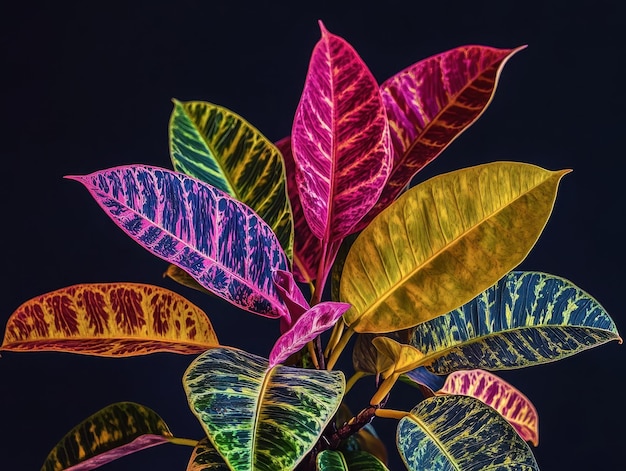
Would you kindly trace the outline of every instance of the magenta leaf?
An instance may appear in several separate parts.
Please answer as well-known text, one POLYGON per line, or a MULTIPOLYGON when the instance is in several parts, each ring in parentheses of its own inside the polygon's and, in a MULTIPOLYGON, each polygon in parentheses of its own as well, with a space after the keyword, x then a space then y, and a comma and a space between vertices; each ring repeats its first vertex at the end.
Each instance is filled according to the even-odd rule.
POLYGON ((391 164, 391 146, 388 123, 378 85, 370 71, 351 45, 341 38, 328 32, 320 21, 321 36, 312 53, 302 95, 296 111, 292 131, 293 154, 296 164, 296 174, 303 211, 313 234, 327 244, 341 240, 352 232, 358 222, 376 202, 387 179, 391 164))
POLYGON ((314 236, 305 217, 300 199, 298 187, 296 180, 296 166, 292 152, 291 137, 287 136, 274 144, 279 150, 283 156, 285 166, 287 182, 287 188, 292 209, 294 225, 293 268, 293 275, 297 281, 305 283, 310 283, 316 279, 317 271, 320 263, 321 253, 321 240, 314 236))
POLYGON ((286 270, 288 265, 286 257, 272 229, 248 207, 212 186, 181 174, 165 169, 140 165, 130 165, 99 171, 83 176, 68 176, 84 185, 103 209, 119 227, 138 243, 155 255, 183 269, 204 287, 242 309, 271 318, 288 316, 288 310, 277 293, 273 280, 273 272, 278 269, 286 270))
POLYGON ((376 205, 358 225, 357 230, 362 229, 397 197, 410 182, 413 176, 433 160, 457 137, 474 123, 485 110, 493 98, 500 74, 506 62, 525 46, 512 49, 499 49, 482 46, 462 46, 417 62, 386 80, 380 88, 389 122, 393 151, 392 169, 385 187, 376 205))
POLYGON ((317 304, 304 313, 293 325, 290 329, 281 336, 274 345, 269 356, 270 368, 284 361, 291 355, 297 352, 307 343, 334 325, 341 316, 350 306, 350 304, 337 302, 328 301, 317 304))
POLYGON ((281 318, 280 328, 282 333, 289 329, 294 322, 302 316, 310 307, 302 292, 298 286, 292 273, 284 270, 277 270, 274 274, 274 283, 278 293, 285 304, 289 312, 289 316, 281 318))

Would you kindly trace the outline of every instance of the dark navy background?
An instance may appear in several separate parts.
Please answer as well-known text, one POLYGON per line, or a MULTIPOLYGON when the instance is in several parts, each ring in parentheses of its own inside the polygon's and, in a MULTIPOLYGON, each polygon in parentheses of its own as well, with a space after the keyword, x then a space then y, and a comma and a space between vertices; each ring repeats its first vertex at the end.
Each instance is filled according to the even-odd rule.
MULTIPOLYGON (((82 174, 117 165, 140 163, 169 167, 167 128, 173 99, 216 102, 242 115, 273 141, 287 135, 302 88, 310 53, 320 35, 317 20, 355 46, 379 82, 424 57, 461 45, 478 44, 509 48, 529 44, 506 65, 494 100, 481 119, 420 174, 420 179, 466 166, 498 160, 526 161, 550 169, 573 168, 561 183, 554 211, 540 240, 520 268, 564 276, 597 298, 614 318, 621 333, 626 332, 624 305, 624 187, 623 164, 625 21, 616 2, 439 2, 386 0, 378 2, 268 2, 185 1, 71 2, 4 2, 0 10, 0 153, 2 164, 2 286, 0 328, 21 303, 37 295, 76 283, 127 281, 151 283, 172 288, 207 310, 222 342, 266 356, 279 329, 274 322, 242 312, 162 278, 166 266, 121 232, 80 184, 62 178, 69 174, 82 174)), ((163 354, 131 359, 104 359, 59 353, 4 353, 0 361, 0 470, 37 471, 51 448, 77 422, 112 402, 127 400, 149 405, 163 417, 175 435, 196 438, 203 433, 187 405, 180 378, 192 357, 163 354)), ((623 469, 626 410, 623 400, 626 348, 613 342, 556 363, 500 374, 530 397, 540 413, 540 444, 535 453, 542 471, 623 469)), ((184 470, 191 448, 164 445, 129 456, 101 468, 106 471, 139 469, 184 470)), ((393 444, 395 421, 379 419, 374 424, 388 441, 392 470, 403 470, 393 444)), ((413 390, 400 383, 389 407, 411 408, 413 390)), ((348 396, 355 409, 366 403, 370 395, 358 396, 358 387, 348 396)))

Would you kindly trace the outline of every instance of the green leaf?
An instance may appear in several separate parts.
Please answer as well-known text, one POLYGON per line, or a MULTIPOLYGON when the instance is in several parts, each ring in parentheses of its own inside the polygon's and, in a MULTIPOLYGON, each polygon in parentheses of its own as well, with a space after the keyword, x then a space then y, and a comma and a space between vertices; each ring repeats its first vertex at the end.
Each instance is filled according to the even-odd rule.
POLYGON ((530 471, 539 469, 528 444, 523 441, 512 426, 495 410, 472 397, 451 395, 426 399, 419 404, 405 417, 399 420, 397 434, 397 447, 407 468, 411 471, 435 470, 466 471, 493 470, 530 471))
POLYGON ((524 259, 540 235, 552 210, 559 181, 568 170, 552 172, 530 164, 511 162, 496 162, 463 169, 435 177, 409 190, 378 216, 360 234, 348 253, 341 276, 340 299, 354 306, 344 314, 344 322, 356 332, 382 333, 409 328, 458 308, 495 283, 524 259))
POLYGON ((174 100, 174 108, 170 119, 169 134, 171 159, 175 170, 210 184, 250 207, 274 230, 289 261, 293 255, 293 218, 286 188, 285 168, 282 155, 275 145, 244 119, 230 110, 211 103, 199 101, 181 102, 174 100))
POLYGON ((194 360, 185 373, 183 382, 191 409, 198 418, 212 443, 233 471, 291 471, 313 447, 340 404, 345 390, 345 380, 342 372, 296 368, 279 365, 270 368, 267 359, 237 349, 215 348, 204 353, 194 360))
POLYGON ((203 438, 195 447, 189 462, 186 471, 230 471, 230 469, 208 438, 203 438))
POLYGON ((415 327, 411 341, 413 345, 425 354, 423 364, 436 374, 447 374, 457 370, 477 368, 488 370, 501 370, 531 366, 560 359, 613 340, 621 341, 614 322, 605 310, 596 300, 567 280, 544 273, 532 272, 511 272, 496 284, 459 309, 415 327))
POLYGON ((175 440, 165 422, 152 410, 144 406, 130 402, 118 402, 110 405, 90 416, 67 433, 48 455, 41 469, 42 471, 81 470, 91 470, 126 455, 154 446, 175 440))
POLYGON ((344 452, 329 450, 324 450, 317 455, 317 471, 388 471, 388 468, 377 458, 368 452, 362 451, 344 451, 344 452))

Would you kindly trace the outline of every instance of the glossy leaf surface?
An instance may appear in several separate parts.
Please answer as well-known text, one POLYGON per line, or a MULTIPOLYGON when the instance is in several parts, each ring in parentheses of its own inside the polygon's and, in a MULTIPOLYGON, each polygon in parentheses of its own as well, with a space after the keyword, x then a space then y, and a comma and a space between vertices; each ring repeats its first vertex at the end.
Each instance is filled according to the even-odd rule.
POLYGON ((283 156, 287 181, 287 189, 292 210, 294 226, 293 259, 293 273, 297 281, 305 283, 312 283, 316 278, 322 252, 321 240, 314 236, 305 217, 300 198, 298 186, 296 180, 296 166, 292 150, 291 141, 291 137, 288 136, 274 143, 283 156))
POLYGON ((147 407, 131 402, 121 402, 112 404, 95 413, 79 424, 66 434, 50 453, 42 466, 41 471, 83 471, 91 470, 122 457, 150 447, 166 443, 173 437, 168 427, 156 413, 147 407))
POLYGON ((291 355, 297 352, 310 341, 330 328, 338 321, 341 316, 350 306, 349 304, 329 301, 319 303, 312 307, 302 314, 289 330, 279 337, 272 349, 269 358, 269 363, 271 367, 283 362, 291 355))
POLYGON ((208 438, 205 437, 200 441, 194 449, 186 470, 187 471, 230 471, 230 469, 219 453, 217 451, 208 438))
POLYGON ((293 470, 301 459, 310 451, 340 405, 345 387, 343 372, 286 367, 281 365, 271 368, 267 359, 236 349, 217 348, 208 351, 198 357, 186 371, 183 382, 192 411, 196 415, 213 444, 233 471, 258 471, 293 470))
POLYGON ((133 356, 161 352, 185 354, 198 354, 219 344, 213 328, 205 313, 199 308, 178 294, 158 286, 130 283, 97 283, 75 285, 44 294, 25 302, 12 314, 7 323, 4 341, 0 350, 23 351, 58 351, 110 357, 133 356))
POLYGON ((414 347, 410 345, 403 344, 389 338, 382 336, 378 336, 371 341, 378 352, 390 360, 393 364, 393 372, 397 374, 402 374, 410 371, 416 368, 423 360, 424 354, 414 347))
POLYGON ((448 470, 463 471, 498 470, 530 471, 539 469, 530 449, 500 414, 477 399, 466 396, 441 396, 426 399, 416 406, 407 417, 401 419, 398 424, 397 447, 408 470, 448 470))
POLYGON ((474 370, 465 370, 451 373, 446 379, 444 386, 437 393, 438 395, 451 394, 459 394, 474 397, 497 410, 516 430, 522 439, 529 442, 538 447, 538 415, 535 407, 526 396, 513 386, 499 377, 484 370, 476 369, 474 370))
POLYGON ((479 118, 493 98, 502 69, 508 60, 525 46, 514 49, 499 49, 475 45, 456 48, 417 62, 386 80, 380 88, 389 121, 394 156, 392 169, 387 183, 378 201, 358 227, 362 229, 378 214, 393 202, 409 183, 415 174, 438 156, 450 143, 479 118))
POLYGON ((446 377, 436 375, 430 372, 427 368, 421 366, 405 373, 401 379, 406 379, 411 382, 425 387, 433 393, 439 390, 444 386, 446 377))
POLYGON ((276 292, 273 282, 273 270, 288 268, 288 261, 272 229, 248 207, 214 187, 179 173, 160 168, 137 165, 130 165, 95 172, 89 175, 68 177, 83 184, 113 221, 134 240, 155 255, 182 268, 204 287, 242 309, 265 316, 275 318, 287 315, 286 309, 276 292))
POLYGON ((291 259, 293 243, 293 221, 286 186, 285 171, 281 153, 262 133, 240 116, 228 109, 211 103, 199 101, 180 102, 174 99, 174 108, 170 119, 169 134, 171 160, 175 170, 210 184, 251 208, 274 230, 287 257, 291 259))
POLYGON ((322 36, 313 50, 301 98, 296 111, 291 135, 300 198, 305 216, 314 235, 327 242, 339 240, 350 234, 354 227, 376 202, 390 170, 391 151, 388 125, 377 82, 354 48, 343 39, 328 32, 320 21, 322 36))
POLYGON ((380 460, 370 453, 363 451, 344 451, 324 450, 317 455, 317 471, 388 471, 388 469, 380 460))
POLYGON ((508 274, 496 284, 460 308, 416 327, 410 342, 426 355, 425 364, 430 370, 438 374, 447 374, 457 370, 477 368, 491 370, 501 370, 531 366, 560 359, 613 340, 621 341, 614 322, 598 302, 582 290, 567 280, 544 273, 516 271, 508 274))
POLYGON ((408 328, 442 315, 464 304, 496 282, 524 259, 540 235, 552 210, 559 181, 567 171, 552 172, 530 164, 511 162, 496 162, 463 169, 437 176, 407 191, 362 231, 348 253, 341 276, 340 299, 354 306, 344 315, 344 322, 358 332, 386 332, 408 328))

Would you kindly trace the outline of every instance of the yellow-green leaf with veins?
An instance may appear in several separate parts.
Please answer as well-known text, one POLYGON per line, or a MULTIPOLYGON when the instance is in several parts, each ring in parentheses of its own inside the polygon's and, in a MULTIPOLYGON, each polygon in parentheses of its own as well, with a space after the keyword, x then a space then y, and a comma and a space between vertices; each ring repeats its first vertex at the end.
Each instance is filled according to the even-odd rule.
POLYGON ((119 458, 141 450, 168 442, 191 445, 193 441, 173 437, 167 425, 154 411, 142 405, 130 402, 118 402, 110 405, 95 413, 69 431, 53 449, 49 454, 40 471, 85 471, 94 469, 119 458))
POLYGON ((514 162, 494 162, 452 172, 435 177, 410 189, 379 215, 361 233, 351 248, 344 265, 340 285, 340 299, 353 305, 343 316, 345 323, 357 332, 383 333, 412 327, 446 313, 462 305, 495 283, 525 258, 537 240, 546 224, 553 207, 559 182, 569 170, 551 171, 530 164, 514 162))
POLYGON ((293 217, 287 193, 284 161, 279 149, 258 130, 240 116, 225 108, 211 103, 199 101, 181 102, 174 100, 174 108, 170 119, 169 130, 170 153, 174 169, 216 187, 253 209, 275 232, 288 259, 292 260, 293 244, 293 217))
POLYGON ((392 362, 392 366, 382 375, 385 377, 389 376, 392 372, 396 374, 403 374, 421 366, 421 362, 425 355, 414 347, 410 345, 402 344, 390 338, 381 336, 373 339, 372 342, 374 346, 383 357, 385 357, 392 362))

